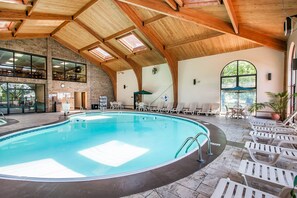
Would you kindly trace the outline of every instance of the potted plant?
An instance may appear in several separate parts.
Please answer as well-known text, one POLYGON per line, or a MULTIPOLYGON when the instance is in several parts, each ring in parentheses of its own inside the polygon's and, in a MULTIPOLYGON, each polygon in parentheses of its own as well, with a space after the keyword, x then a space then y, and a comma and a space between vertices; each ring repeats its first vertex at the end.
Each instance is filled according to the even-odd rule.
MULTIPOLYGON (((249 109, 250 112, 254 112, 255 111, 260 110, 266 107, 270 108, 274 111, 272 114, 272 119, 278 120, 279 118, 282 122, 286 117, 286 112, 288 103, 290 99, 290 97, 287 91, 286 91, 278 93, 266 92, 270 99, 269 98, 269 102, 259 103, 254 103, 249 109)), ((293 94, 296 96, 297 96, 297 94, 293 94)))

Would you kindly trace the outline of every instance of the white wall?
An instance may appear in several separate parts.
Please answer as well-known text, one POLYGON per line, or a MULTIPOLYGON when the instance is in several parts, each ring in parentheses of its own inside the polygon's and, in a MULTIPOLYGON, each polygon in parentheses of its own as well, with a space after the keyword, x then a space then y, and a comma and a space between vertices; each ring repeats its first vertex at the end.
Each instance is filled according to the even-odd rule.
POLYGON ((161 65, 157 65, 143 68, 143 89, 147 91, 149 91, 153 93, 152 95, 144 95, 143 97, 143 101, 149 104, 154 101, 155 101, 152 105, 156 106, 158 102, 163 101, 165 94, 168 98, 167 102, 173 102, 173 91, 171 74, 169 69, 168 64, 159 64, 161 65), (153 75, 152 72, 153 67, 155 67, 158 69, 157 73, 153 75))
POLYGON ((123 72, 117 72, 117 101, 121 101, 124 105, 133 105, 133 95, 135 91, 138 91, 138 86, 136 77, 132 69, 131 70, 127 70, 123 72), (124 85, 126 85, 126 89, 123 88, 124 85))
POLYGON ((220 74, 224 66, 235 60, 246 60, 254 64, 257 70, 257 98, 258 102, 263 102, 268 100, 265 92, 269 91, 276 92, 282 91, 283 87, 284 53, 271 49, 263 47, 233 52, 199 58, 191 59, 179 62, 179 87, 178 85, 179 93, 179 102, 183 102, 188 103, 193 102, 197 102, 201 105, 203 103, 213 103, 220 102, 220 74), (268 81, 267 76, 268 73, 272 73, 272 80, 268 81), (193 78, 197 79, 197 84, 193 86, 193 78))

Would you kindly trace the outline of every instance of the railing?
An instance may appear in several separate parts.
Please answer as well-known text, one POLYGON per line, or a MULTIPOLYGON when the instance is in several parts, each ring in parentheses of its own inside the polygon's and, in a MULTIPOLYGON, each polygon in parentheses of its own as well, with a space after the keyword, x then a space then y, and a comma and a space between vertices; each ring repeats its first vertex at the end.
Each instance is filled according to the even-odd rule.
POLYGON ((167 90, 173 86, 173 84, 170 84, 166 89, 153 100, 149 105, 150 106, 160 98, 167 90))
POLYGON ((189 149, 195 141, 197 143, 198 147, 198 161, 200 162, 204 162, 203 156, 202 155, 202 151, 200 143, 198 141, 198 137, 202 135, 203 135, 207 137, 208 145, 207 154, 209 155, 213 155, 212 151, 211 150, 211 144, 212 144, 208 135, 202 132, 199 132, 196 136, 192 137, 188 137, 184 142, 182 145, 178 150, 175 155, 175 157, 176 159, 178 155, 181 151, 187 144, 190 140, 192 140, 186 149, 185 153, 187 153, 189 149))
POLYGON ((4 119, 5 121, 6 117, 4 115, 4 114, 1 110, 0 113, 2 117, 2 119, 4 119))

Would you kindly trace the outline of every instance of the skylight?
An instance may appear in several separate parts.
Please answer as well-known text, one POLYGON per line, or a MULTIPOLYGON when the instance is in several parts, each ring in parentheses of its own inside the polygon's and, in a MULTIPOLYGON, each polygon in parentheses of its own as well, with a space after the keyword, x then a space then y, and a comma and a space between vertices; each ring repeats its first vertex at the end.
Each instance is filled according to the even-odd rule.
POLYGON ((145 50, 149 49, 148 48, 135 34, 131 33, 128 34, 123 36, 117 39, 120 43, 126 47, 130 51, 133 53, 145 50))
POLYGON ((110 60, 115 58, 111 55, 111 54, 99 47, 97 47, 91 50, 89 50, 90 53, 101 59, 105 61, 110 60))

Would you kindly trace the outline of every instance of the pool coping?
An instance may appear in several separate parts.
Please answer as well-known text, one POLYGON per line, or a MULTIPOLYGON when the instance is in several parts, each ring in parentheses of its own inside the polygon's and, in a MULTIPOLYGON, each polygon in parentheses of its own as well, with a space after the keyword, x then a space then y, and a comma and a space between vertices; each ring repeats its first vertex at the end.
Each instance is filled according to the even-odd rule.
MULTIPOLYGON (((28 196, 31 197, 108 197, 116 197, 125 196, 149 190, 168 184, 185 177, 201 169, 211 162, 222 153, 225 148, 227 142, 226 137, 223 131, 214 125, 204 121, 187 117, 179 114, 178 117, 184 118, 198 122, 205 126, 209 129, 212 142, 219 143, 221 146, 212 146, 213 155, 211 156, 205 154, 207 149, 207 143, 202 148, 204 161, 204 163, 197 162, 197 151, 173 163, 151 170, 131 175, 105 179, 84 181, 58 182, 47 182, 25 181, 4 179, 0 179, 0 186, 1 194, 6 197, 28 196)), ((65 118, 60 120, 49 124, 65 122, 65 118)), ((12 131, 0 135, 2 136, 16 131, 12 131)))

